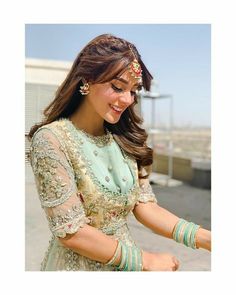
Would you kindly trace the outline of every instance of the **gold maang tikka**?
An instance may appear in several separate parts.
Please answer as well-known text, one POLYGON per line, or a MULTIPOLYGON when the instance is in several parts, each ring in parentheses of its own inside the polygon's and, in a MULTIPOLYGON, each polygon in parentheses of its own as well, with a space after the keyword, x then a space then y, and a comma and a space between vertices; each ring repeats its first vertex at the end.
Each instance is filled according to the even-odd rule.
POLYGON ((138 61, 135 54, 134 53, 130 44, 129 47, 134 57, 134 60, 130 63, 128 69, 129 67, 129 72, 131 73, 131 77, 132 76, 140 82, 142 82, 142 71, 141 66, 138 61))

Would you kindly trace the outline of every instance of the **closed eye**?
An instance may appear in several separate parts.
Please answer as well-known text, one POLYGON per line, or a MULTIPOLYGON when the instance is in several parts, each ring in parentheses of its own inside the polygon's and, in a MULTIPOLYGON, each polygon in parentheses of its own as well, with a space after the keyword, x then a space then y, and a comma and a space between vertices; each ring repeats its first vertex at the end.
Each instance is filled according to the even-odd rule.
MULTIPOLYGON (((122 88, 120 88, 116 87, 113 83, 111 83, 112 89, 116 92, 120 93, 124 91, 122 88)), ((131 95, 134 96, 136 95, 136 91, 130 91, 131 95)))
POLYGON ((112 89, 117 92, 119 93, 123 91, 123 89, 117 87, 112 83, 111 82, 112 89))

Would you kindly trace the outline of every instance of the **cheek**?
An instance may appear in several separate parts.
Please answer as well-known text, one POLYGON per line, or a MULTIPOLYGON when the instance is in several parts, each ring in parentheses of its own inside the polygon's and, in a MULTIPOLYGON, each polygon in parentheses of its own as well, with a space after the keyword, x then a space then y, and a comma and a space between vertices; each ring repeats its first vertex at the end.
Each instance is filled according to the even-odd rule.
POLYGON ((109 104, 115 104, 115 103, 117 99, 117 94, 110 88, 104 89, 97 87, 96 91, 93 92, 92 95, 89 100, 93 107, 96 112, 102 117, 106 120, 111 123, 114 123, 112 116, 110 119, 110 114, 111 110, 109 104))
POLYGON ((102 91, 97 93, 97 97, 100 103, 102 103, 108 105, 108 104, 113 102, 116 101, 118 96, 117 95, 112 89, 106 89, 108 90, 102 91))

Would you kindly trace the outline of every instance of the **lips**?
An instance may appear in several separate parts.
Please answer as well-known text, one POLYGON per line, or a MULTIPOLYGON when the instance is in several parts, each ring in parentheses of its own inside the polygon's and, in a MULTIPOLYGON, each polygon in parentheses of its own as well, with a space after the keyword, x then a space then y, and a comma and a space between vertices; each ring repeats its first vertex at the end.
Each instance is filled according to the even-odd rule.
POLYGON ((110 107, 115 113, 120 114, 122 113, 124 109, 122 108, 120 108, 114 105, 109 104, 110 107))

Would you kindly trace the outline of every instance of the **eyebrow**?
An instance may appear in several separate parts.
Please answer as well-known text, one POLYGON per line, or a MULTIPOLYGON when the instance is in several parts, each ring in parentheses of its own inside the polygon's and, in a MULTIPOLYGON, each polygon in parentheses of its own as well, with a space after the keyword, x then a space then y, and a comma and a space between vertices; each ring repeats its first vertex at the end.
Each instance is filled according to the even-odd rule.
MULTIPOLYGON (((118 80, 126 84, 130 83, 128 81, 124 79, 119 77, 115 77, 114 79, 118 80)), ((133 87, 136 86, 142 87, 142 84, 140 83, 135 83, 133 86, 133 87)))

